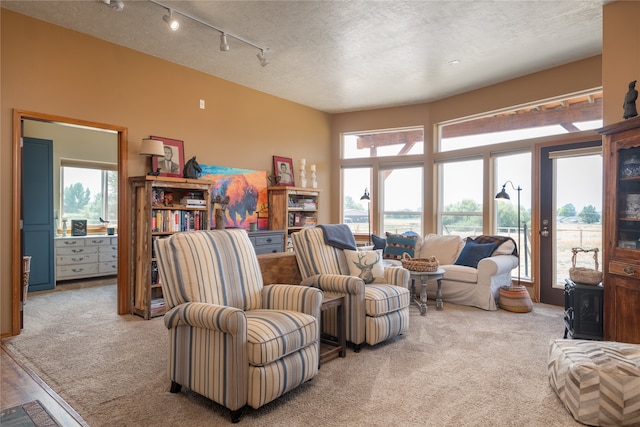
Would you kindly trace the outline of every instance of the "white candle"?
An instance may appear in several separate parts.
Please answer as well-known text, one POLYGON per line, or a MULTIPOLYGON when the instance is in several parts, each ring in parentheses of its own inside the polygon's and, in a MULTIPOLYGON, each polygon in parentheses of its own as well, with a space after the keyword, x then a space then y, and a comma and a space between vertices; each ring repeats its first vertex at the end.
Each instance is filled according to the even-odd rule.
POLYGON ((313 163, 310 167, 310 171, 315 172, 316 170, 316 165, 314 164, 313 163))
POLYGON ((306 165, 306 158, 305 160, 304 158, 300 160, 300 164, 302 168, 303 167, 306 165))

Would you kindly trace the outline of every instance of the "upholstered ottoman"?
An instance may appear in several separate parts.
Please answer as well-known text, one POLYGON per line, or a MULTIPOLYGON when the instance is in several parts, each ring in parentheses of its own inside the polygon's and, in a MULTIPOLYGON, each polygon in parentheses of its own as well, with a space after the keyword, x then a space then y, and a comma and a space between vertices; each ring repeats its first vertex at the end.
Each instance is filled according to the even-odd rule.
POLYGON ((548 373, 550 384, 564 405, 576 420, 587 425, 603 426, 640 425, 640 345, 616 342, 556 339, 550 342, 548 361, 548 373))

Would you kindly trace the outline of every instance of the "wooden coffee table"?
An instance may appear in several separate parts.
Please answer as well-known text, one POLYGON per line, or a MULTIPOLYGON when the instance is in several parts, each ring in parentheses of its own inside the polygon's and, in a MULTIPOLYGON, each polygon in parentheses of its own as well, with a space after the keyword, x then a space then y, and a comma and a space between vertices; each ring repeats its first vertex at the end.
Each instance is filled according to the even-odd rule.
MULTIPOLYGON (((321 316, 323 316, 325 311, 331 308, 336 308, 338 336, 333 339, 325 336, 321 338, 320 348, 319 367, 323 363, 336 357, 346 357, 346 316, 344 308, 344 295, 326 292, 323 292, 323 301, 321 307, 321 316)), ((322 319, 320 319, 320 327, 322 327, 322 319)))
POLYGON ((420 299, 415 298, 415 291, 414 294, 414 302, 419 306, 421 315, 427 315, 427 282, 430 280, 437 280, 436 304, 436 308, 439 312, 443 309, 442 294, 442 286, 441 281, 445 272, 442 268, 438 270, 431 272, 409 270, 411 279, 413 280, 415 286, 415 281, 420 281, 421 286, 420 299))

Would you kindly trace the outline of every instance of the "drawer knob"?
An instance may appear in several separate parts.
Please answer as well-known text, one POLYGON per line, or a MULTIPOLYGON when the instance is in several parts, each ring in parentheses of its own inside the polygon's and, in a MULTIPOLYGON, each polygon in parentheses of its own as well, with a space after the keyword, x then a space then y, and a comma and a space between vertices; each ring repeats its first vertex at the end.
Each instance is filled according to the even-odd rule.
POLYGON ((271 243, 272 241, 272 239, 270 238, 268 238, 266 239, 268 243, 271 243))
POLYGON ((628 267, 624 267, 623 272, 628 275, 630 275, 630 276, 635 274, 635 271, 633 267, 627 266, 628 267))

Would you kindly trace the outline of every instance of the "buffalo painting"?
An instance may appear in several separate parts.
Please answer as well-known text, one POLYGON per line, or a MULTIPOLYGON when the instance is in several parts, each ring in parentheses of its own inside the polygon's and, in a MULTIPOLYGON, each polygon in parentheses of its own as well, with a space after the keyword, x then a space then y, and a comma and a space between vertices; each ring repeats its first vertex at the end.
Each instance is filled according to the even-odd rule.
MULTIPOLYGON (((228 203, 225 207, 225 228, 240 228, 249 229, 251 223, 258 222, 258 229, 266 229, 268 224, 262 217, 261 208, 267 205, 267 186, 266 171, 259 171, 218 166, 202 165, 202 178, 214 182, 211 193, 212 198, 219 196, 223 199, 228 197, 228 203), (260 215, 262 221, 257 220, 260 215)), ((212 222, 215 216, 212 212, 212 222)))

